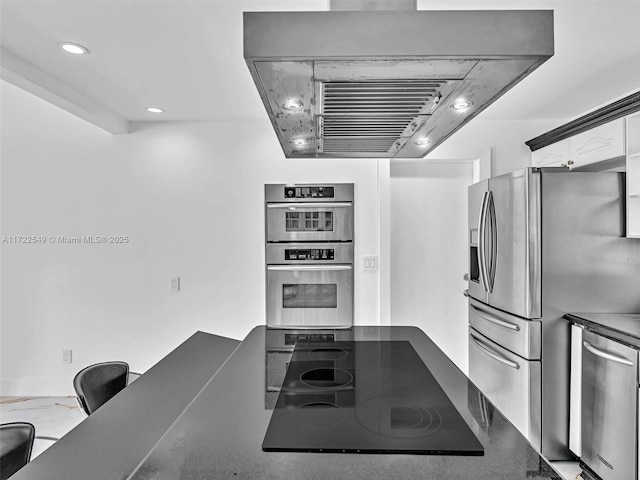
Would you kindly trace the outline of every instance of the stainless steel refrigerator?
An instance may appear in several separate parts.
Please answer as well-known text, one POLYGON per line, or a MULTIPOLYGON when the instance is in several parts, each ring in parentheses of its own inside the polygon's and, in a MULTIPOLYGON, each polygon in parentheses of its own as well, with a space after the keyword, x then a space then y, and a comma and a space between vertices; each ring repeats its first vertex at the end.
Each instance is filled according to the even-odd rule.
POLYGON ((469 377, 487 396, 528 438, 533 445, 550 460, 571 459, 568 447, 569 403, 569 323, 561 317, 568 312, 630 313, 640 311, 640 240, 625 238, 624 173, 606 172, 572 172, 559 168, 528 168, 480 182, 469 187, 469 377))

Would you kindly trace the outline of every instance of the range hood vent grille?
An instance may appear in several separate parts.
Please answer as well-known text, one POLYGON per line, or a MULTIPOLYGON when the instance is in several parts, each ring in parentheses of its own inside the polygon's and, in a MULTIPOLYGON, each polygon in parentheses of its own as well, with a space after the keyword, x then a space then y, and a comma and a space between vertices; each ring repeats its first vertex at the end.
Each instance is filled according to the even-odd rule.
POLYGON ((438 95, 439 91, 446 82, 420 81, 394 81, 380 82, 372 81, 370 82, 331 82, 322 84, 322 113, 326 115, 331 114, 370 114, 374 113, 379 115, 398 114, 416 115, 421 112, 426 104, 438 95))
POLYGON ((321 83, 321 103, 319 111, 318 136, 322 141, 319 149, 324 153, 333 153, 359 151, 374 153, 387 153, 396 142, 396 147, 400 145, 400 137, 409 137, 424 120, 420 115, 430 114, 437 104, 441 90, 447 83, 446 81, 402 80, 389 80, 385 81, 331 82, 321 83))
POLYGON ((387 153, 396 141, 396 137, 360 138, 325 138, 321 140, 321 152, 328 153, 355 152, 378 153, 387 153))

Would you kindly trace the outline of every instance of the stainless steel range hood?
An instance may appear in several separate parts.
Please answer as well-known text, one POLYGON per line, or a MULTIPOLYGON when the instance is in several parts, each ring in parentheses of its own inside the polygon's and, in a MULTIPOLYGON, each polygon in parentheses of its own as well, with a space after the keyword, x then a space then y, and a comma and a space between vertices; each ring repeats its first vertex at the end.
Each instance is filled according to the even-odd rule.
POLYGON ((553 55, 553 12, 545 10, 531 11, 406 11, 259 12, 244 12, 244 56, 284 152, 288 158, 311 157, 422 158, 449 136, 553 55))

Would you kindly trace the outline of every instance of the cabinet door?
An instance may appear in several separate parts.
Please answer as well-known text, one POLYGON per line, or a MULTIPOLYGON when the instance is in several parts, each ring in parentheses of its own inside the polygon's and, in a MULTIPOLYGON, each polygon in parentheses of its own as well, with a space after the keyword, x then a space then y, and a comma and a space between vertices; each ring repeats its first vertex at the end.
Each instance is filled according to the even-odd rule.
POLYGON ((568 165, 570 152, 569 139, 566 139, 561 141, 557 142, 535 151, 532 154, 532 166, 537 167, 553 167, 566 166, 568 165))
POLYGON ((627 237, 634 238, 640 238, 640 113, 627 117, 627 132, 626 136, 627 144, 626 173, 627 183, 627 206, 626 210, 627 218, 627 237))
POLYGON ((625 156, 625 145, 624 141, 625 135, 625 127, 624 117, 593 128, 570 138, 570 158, 572 163, 569 163, 572 169, 580 168, 593 163, 625 156))

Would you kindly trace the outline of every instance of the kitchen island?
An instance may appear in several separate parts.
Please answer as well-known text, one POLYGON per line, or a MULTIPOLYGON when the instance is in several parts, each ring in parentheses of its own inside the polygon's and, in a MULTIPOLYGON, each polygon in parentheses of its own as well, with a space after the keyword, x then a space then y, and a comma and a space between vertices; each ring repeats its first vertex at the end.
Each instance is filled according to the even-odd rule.
MULTIPOLYGON (((482 447, 482 455, 445 455, 329 453, 277 451, 263 451, 263 441, 273 412, 265 401, 266 352, 265 347, 266 327, 260 326, 253 330, 219 369, 211 372, 211 378, 155 444, 125 476, 107 477, 98 472, 90 478, 128 478, 136 480, 234 478, 261 479, 324 479, 331 478, 372 479, 376 478, 395 479, 422 478, 445 479, 562 479, 536 452, 526 440, 422 331, 414 327, 352 327, 354 342, 408 342, 444 392, 482 447)), ((60 466, 60 451, 43 454, 16 475, 16 480, 31 479, 78 478, 73 462, 60 466), (48 475, 53 470, 57 476, 48 475)), ((84 431, 85 441, 90 442, 93 435, 100 436, 102 431, 84 431)), ((114 443, 127 441, 125 435, 113 436, 114 443)), ((187 361, 184 365, 184 374, 189 375, 190 366, 187 361)), ((90 461, 79 455, 75 463, 90 461)), ((112 462, 118 462, 118 457, 111 457, 112 462)), ((356 363, 354 376, 359 375, 356 363)))

